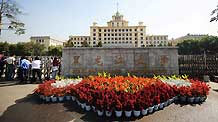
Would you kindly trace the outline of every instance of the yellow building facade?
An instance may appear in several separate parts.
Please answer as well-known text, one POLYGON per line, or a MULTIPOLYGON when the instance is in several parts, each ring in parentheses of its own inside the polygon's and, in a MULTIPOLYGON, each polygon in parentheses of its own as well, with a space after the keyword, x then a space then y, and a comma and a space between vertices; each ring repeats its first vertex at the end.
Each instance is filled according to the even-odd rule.
POLYGON ((124 20, 123 15, 122 15, 118 12, 116 12, 116 14, 112 16, 112 21, 111 19, 108 23, 107 21, 107 26, 98 26, 96 22, 95 21, 91 27, 90 25, 90 36, 70 36, 69 39, 74 45, 74 47, 82 47, 84 43, 88 44, 89 46, 94 47, 98 45, 101 41, 103 47, 139 47, 160 46, 167 46, 169 42, 168 37, 168 35, 147 35, 146 32, 146 26, 142 24, 144 23, 139 21, 138 25, 134 26, 129 26, 129 25, 128 21, 124 20))

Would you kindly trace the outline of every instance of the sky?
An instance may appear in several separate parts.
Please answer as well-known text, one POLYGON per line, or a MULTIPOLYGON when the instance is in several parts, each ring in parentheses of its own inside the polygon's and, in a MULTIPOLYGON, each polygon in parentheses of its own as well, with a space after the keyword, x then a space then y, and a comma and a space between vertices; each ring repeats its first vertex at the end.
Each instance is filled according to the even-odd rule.
POLYGON ((64 40, 68 40, 70 35, 79 36, 85 35, 89 35, 90 27, 93 22, 97 22, 99 26, 104 26, 112 19, 112 15, 116 14, 117 8, 117 3, 119 3, 118 11, 123 15, 124 15, 124 19, 129 21, 129 25, 138 25, 138 22, 142 21, 146 27, 146 34, 153 35, 168 35, 169 39, 183 36, 189 33, 192 34, 206 34, 218 36, 218 22, 209 22, 211 17, 211 11, 216 8, 218 4, 218 0, 16 0, 22 10, 25 14, 18 17, 25 23, 26 33, 19 36, 15 35, 13 31, 6 31, 5 29, 0 37, 0 41, 6 41, 12 43, 28 41, 31 36, 43 36, 48 35, 55 39, 64 40))

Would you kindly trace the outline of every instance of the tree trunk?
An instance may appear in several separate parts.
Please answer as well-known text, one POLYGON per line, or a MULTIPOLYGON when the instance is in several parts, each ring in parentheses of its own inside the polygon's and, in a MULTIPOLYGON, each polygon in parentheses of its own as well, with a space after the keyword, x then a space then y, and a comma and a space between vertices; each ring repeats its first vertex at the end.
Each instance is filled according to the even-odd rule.
POLYGON ((2 25, 3 27, 2 20, 3 10, 3 6, 4 2, 3 4, 4 0, 1 0, 0 15, 0 34, 1 36, 2 25))

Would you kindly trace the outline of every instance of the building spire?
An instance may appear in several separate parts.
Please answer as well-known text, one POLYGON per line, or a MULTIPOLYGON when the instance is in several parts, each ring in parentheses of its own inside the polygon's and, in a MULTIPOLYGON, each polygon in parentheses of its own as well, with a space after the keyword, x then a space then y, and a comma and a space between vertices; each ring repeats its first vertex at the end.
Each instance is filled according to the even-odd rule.
POLYGON ((116 5, 117 7, 117 13, 118 11, 119 5, 118 1, 116 5))

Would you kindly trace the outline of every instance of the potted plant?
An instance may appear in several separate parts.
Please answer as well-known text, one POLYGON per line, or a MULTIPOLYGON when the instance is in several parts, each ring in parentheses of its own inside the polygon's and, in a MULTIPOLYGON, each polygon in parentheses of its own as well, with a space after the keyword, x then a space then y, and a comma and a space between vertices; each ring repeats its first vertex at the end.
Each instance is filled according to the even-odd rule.
POLYGON ((141 99, 138 97, 134 102, 134 106, 133 113, 135 117, 141 116, 140 115, 141 111, 143 108, 141 105, 141 99))
POLYGON ((120 100, 115 98, 115 113, 116 117, 121 117, 122 115, 122 108, 123 106, 120 100))
POLYGON ((132 94, 126 93, 124 97, 124 100, 123 109, 125 113, 126 118, 127 117, 131 117, 132 113, 132 111, 134 108, 134 101, 131 97, 131 95, 132 94))

